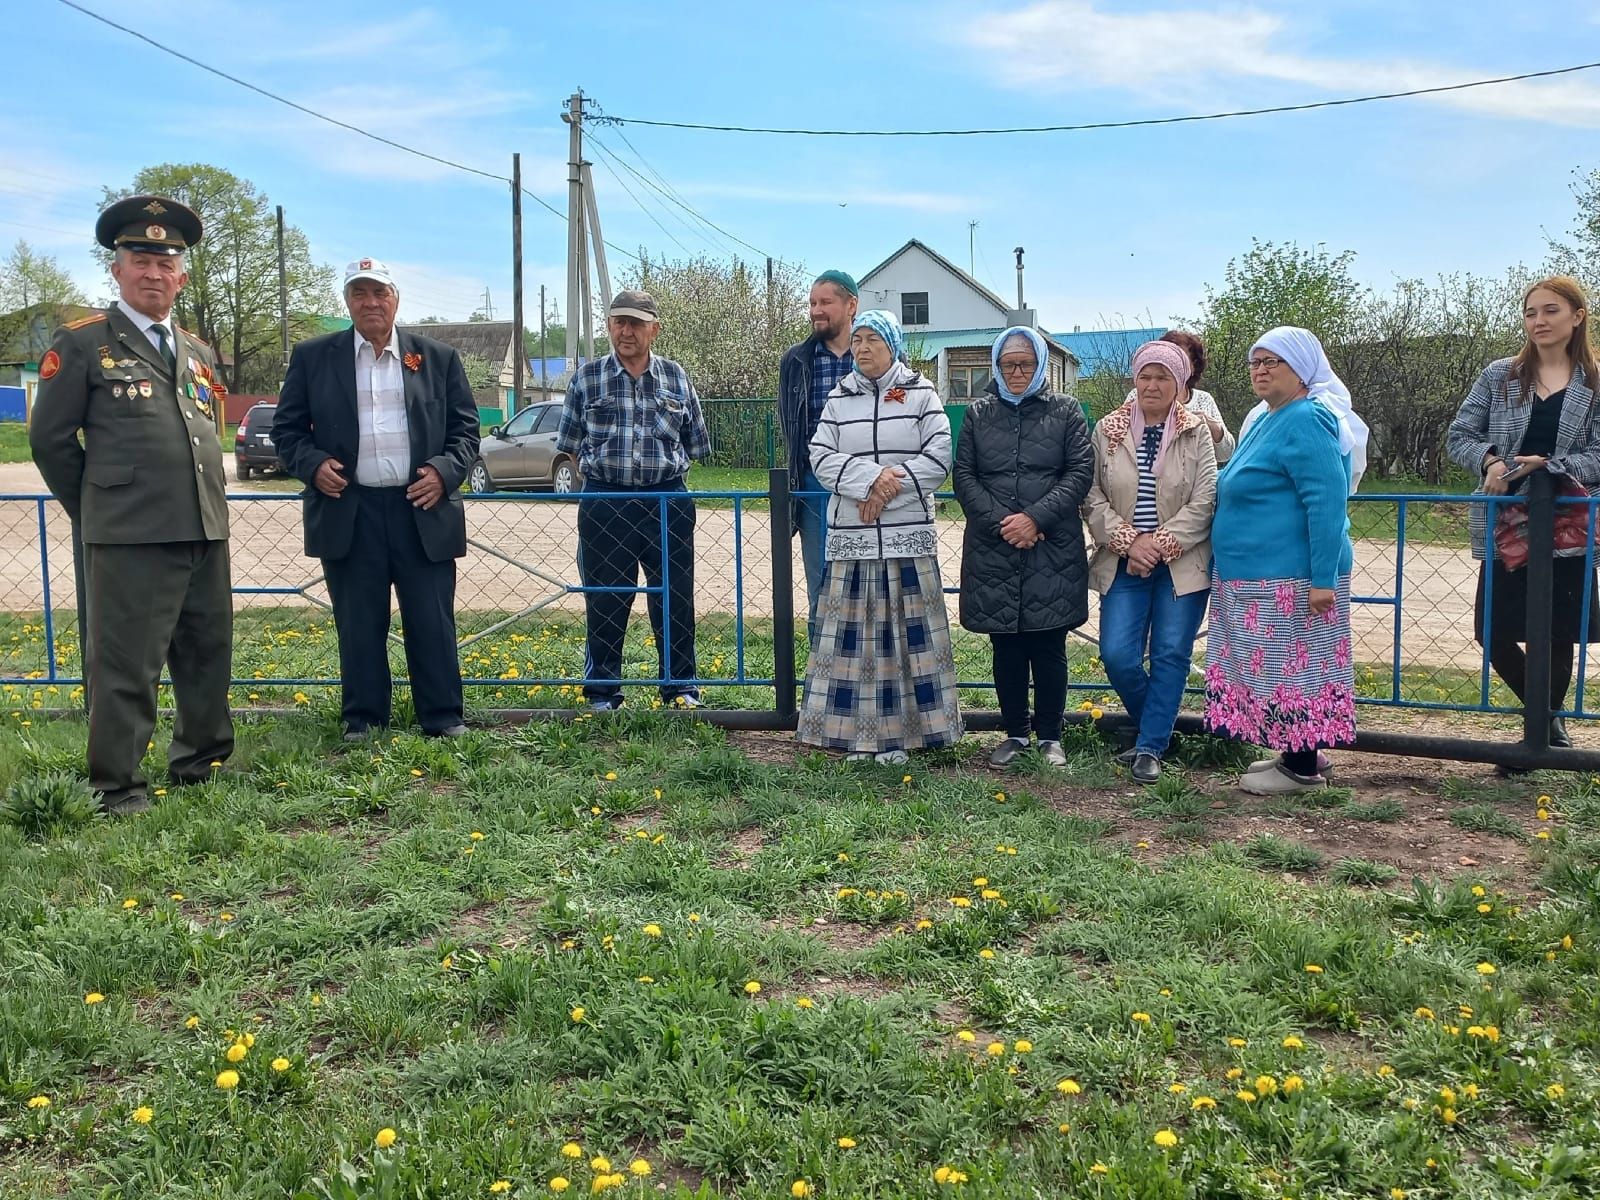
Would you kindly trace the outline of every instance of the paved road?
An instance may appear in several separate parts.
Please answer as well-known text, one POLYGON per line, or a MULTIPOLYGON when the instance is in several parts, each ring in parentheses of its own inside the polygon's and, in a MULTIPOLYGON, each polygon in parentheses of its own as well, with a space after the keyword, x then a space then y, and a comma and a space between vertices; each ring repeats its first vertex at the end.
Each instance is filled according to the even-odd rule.
MULTIPOLYGON (((576 581, 574 506, 569 502, 533 499, 524 501, 472 501, 467 508, 473 548, 462 564, 458 592, 461 608, 515 611, 531 606, 581 612, 582 598, 564 590, 576 581)), ((302 593, 241 595, 239 604, 309 604, 327 597, 315 562, 302 556, 299 503, 281 480, 232 485, 235 494, 252 497, 233 504, 233 568, 236 587, 304 588, 302 593)), ((1464 548, 1418 546, 1414 541, 1406 547, 1403 644, 1405 664, 1475 667, 1481 653, 1471 640, 1471 610, 1477 568, 1464 548)), ((697 526, 696 601, 699 613, 733 612, 741 601, 747 617, 764 617, 772 613, 770 526, 765 512, 701 507, 697 526)), ((43 605, 37 504, 25 501, 0 501, 0 611, 36 611, 43 605)), ((1395 589, 1395 543, 1364 539, 1357 543, 1353 586, 1357 596, 1392 597, 1395 589)), ((1394 636, 1392 605, 1357 605, 1354 621, 1358 661, 1392 664, 1394 636)), ((73 594, 68 522, 54 503, 45 505, 53 602, 59 606, 73 594)), ((42 492, 42 485, 32 464, 0 464, 0 494, 42 492)), ((952 520, 941 528, 941 566, 947 586, 958 587, 961 524, 952 520)), ((804 612, 803 576, 796 542, 792 545, 796 611, 804 612)))

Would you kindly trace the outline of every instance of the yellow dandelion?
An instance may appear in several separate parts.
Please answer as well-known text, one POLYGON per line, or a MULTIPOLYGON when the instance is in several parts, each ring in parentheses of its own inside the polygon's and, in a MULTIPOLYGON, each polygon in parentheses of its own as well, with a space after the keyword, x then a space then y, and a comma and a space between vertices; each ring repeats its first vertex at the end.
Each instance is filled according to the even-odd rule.
POLYGON ((200 1024, 200 1018, 196 1015, 191 1015, 184 1022, 185 1028, 191 1030, 196 1029, 200 1024))
POLYGON ((1209 1096, 1197 1096, 1191 1103, 1191 1109, 1195 1111, 1202 1111, 1216 1108, 1216 1100, 1209 1096))
POLYGON ((919 931, 925 931, 933 928, 934 924, 931 920, 925 918, 917 921, 915 928, 919 931))
POLYGON ((1059 1133, 1064 1135, 1070 1133, 1071 1129, 1070 1123, 1063 1122, 1057 1125, 1058 1133, 1059 1133))
POLYGON ((934 1170, 933 1175, 934 1180, 937 1184, 944 1185, 948 1184, 951 1180, 953 1169, 946 1165, 941 1165, 934 1170))
POLYGON ((592 1171, 602 1174, 609 1173, 611 1169, 611 1163, 605 1156, 596 1156, 590 1160, 590 1167, 592 1171))
POLYGON ((1174 1082, 1167 1089, 1170 1094, 1177 1095, 1181 1095, 1187 1091, 1186 1085, 1180 1082, 1174 1082))
POLYGON ((1546 1098, 1552 1101, 1557 1101, 1563 1098, 1565 1093, 1564 1085, 1558 1082, 1547 1086, 1544 1091, 1546 1098))
POLYGON ((1390 1187, 1388 1194, 1390 1200, 1407 1200, 1407 1193, 1405 1189, 1398 1187, 1390 1187))
POLYGON ((963 1029, 956 1033, 957 1039, 966 1043, 972 1043, 976 1041, 976 1035, 971 1030, 963 1029))
POLYGON ((1259 1075, 1254 1082, 1254 1089, 1260 1096, 1273 1095, 1277 1090, 1277 1081, 1272 1075, 1259 1075))
POLYGON ((1395 1072, 1392 1065, 1386 1063, 1380 1065, 1376 1071, 1377 1076, 1386 1078, 1393 1076, 1395 1072))
POLYGON ((1108 1174, 1109 1168, 1102 1162, 1097 1161, 1089 1167, 1089 1171, 1092 1175, 1101 1176, 1108 1174))
POLYGON ((1324 969, 1321 965, 1314 963, 1306 963, 1303 968, 1305 973, 1313 975, 1318 975, 1324 973, 1324 969))
POLYGON ((224 1070, 215 1077, 215 1086, 222 1090, 233 1090, 239 1085, 240 1079, 238 1072, 231 1070, 224 1070))
POLYGON ((1284 1078, 1282 1085, 1283 1092, 1287 1094, 1294 1094, 1304 1089, 1304 1081, 1302 1077, 1292 1074, 1284 1078))
POLYGON ((33 1096, 27 1100, 27 1107, 32 1110, 42 1111, 51 1107, 52 1103, 51 1099, 47 1096, 41 1094, 33 1096))
POLYGON ((1030 1053, 1033 1048, 1031 1041, 1024 1039, 1019 1039, 1014 1044, 1014 1049, 1016 1053, 1023 1054, 1030 1053))
POLYGON ((1541 829, 1536 832, 1534 836, 1537 840, 1550 840, 1551 838, 1550 830, 1541 829))
POLYGON ((488 1190, 492 1194, 503 1194, 508 1193, 511 1189, 511 1183, 507 1180, 502 1179, 492 1182, 488 1190))
POLYGON ((1156 1132, 1153 1139, 1156 1145, 1163 1148, 1171 1148, 1177 1145, 1179 1140, 1178 1136, 1171 1129, 1163 1129, 1156 1132))
POLYGON ((1248 1046, 1248 1040, 1241 1037, 1231 1037, 1227 1039, 1227 1043, 1231 1048, 1240 1049, 1248 1046))
POLYGON ((1228 1069, 1225 1073, 1225 1078, 1230 1081, 1236 1081, 1242 1078, 1243 1072, 1242 1068, 1234 1067, 1228 1069))
POLYGON ((105 996, 101 993, 97 992, 89 992, 84 997, 84 1003, 87 1005, 96 1005, 101 1003, 105 1000, 105 996))
POLYGON ((229 1046, 225 1055, 228 1062, 235 1064, 242 1062, 248 1053, 248 1047, 240 1040, 229 1046))
POLYGON ((990 948, 984 948, 979 951, 979 958, 986 960, 991 960, 995 958, 996 954, 994 950, 990 948))
POLYGON ((174 892, 170 894, 170 899, 174 902, 183 902, 186 898, 184 894, 180 892, 174 892))
POLYGON ((1081 1094, 1082 1090, 1082 1086, 1074 1079, 1070 1078, 1064 1078, 1057 1083, 1056 1090, 1062 1094, 1068 1096, 1073 1096, 1081 1094))
POLYGON ((1426 1006, 1418 1006, 1414 1011, 1414 1015, 1425 1020, 1436 1020, 1435 1012, 1430 1008, 1426 1006))
POLYGON ((1444 1107, 1440 1113, 1441 1120, 1447 1124, 1453 1125, 1457 1120, 1457 1114, 1455 1109, 1450 1107, 1444 1107))
POLYGON ((617 780, 619 775, 614 771, 608 771, 603 778, 608 782, 613 782, 617 780))
POLYGON ((1477 905, 1475 910, 1481 915, 1486 915, 1492 912, 1493 908, 1492 904, 1485 902, 1477 905))
POLYGON ((574 1023, 580 1023, 585 1020, 586 1013, 586 1009, 581 1006, 578 1006, 571 1009, 569 1014, 571 1019, 574 1023))
POLYGON ((1304 1043, 1302 1039, 1294 1035, 1289 1035, 1282 1040, 1281 1044, 1284 1048, 1298 1050, 1304 1048, 1304 1043))
POLYGON ((751 980, 744 983, 743 990, 745 994, 753 997, 759 994, 762 990, 762 986, 760 982, 755 980, 751 980))
POLYGON ((642 928, 643 934, 651 938, 658 938, 662 936, 662 929, 658 924, 652 923, 647 923, 642 928))
POLYGON ((1153 1020, 1147 1012, 1137 1011, 1131 1014, 1131 1020, 1137 1023, 1144 1024, 1148 1024, 1153 1020))
POLYGON ((469 833, 469 839, 475 842, 484 840, 485 836, 481 831, 474 830, 469 833))
POLYGON ((129 897, 123 901, 122 906, 123 910, 132 910, 138 908, 140 901, 136 898, 129 897))
POLYGON ((551 1191, 558 1194, 563 1193, 570 1187, 570 1181, 564 1177, 559 1175, 551 1178, 547 1185, 551 1191))
POLYGON ((813 1194, 813 1189, 809 1182, 803 1179, 797 1179, 790 1186, 790 1195, 797 1200, 805 1200, 813 1194))
POLYGON ((143 1125, 149 1124, 153 1118, 153 1110, 150 1106, 142 1105, 134 1109, 129 1118, 135 1123, 143 1125))
POLYGON ((629 1170, 632 1175, 638 1178, 643 1178, 648 1177, 652 1171, 651 1163, 641 1157, 631 1161, 629 1165, 629 1170))
POLYGON ((1497 969, 1493 963, 1485 961, 1477 964, 1476 970, 1479 975, 1487 977, 1497 973, 1497 969))
POLYGON ((814 1002, 809 996, 799 996, 795 1000, 796 1007, 803 1009, 810 1009, 814 1007, 814 1002))
POLYGON ((1006 1051, 1006 1047, 1003 1042, 993 1041, 986 1046, 986 1053, 991 1057, 1000 1057, 1004 1055, 1006 1051))
POLYGON ((563 1157, 575 1160, 581 1158, 583 1153, 581 1146, 575 1142, 567 1142, 561 1148, 560 1153, 563 1157))
POLYGON ((1235 1093, 1236 1099, 1243 1103, 1247 1104, 1254 1103, 1258 1097, 1255 1093, 1247 1089, 1242 1089, 1235 1093))

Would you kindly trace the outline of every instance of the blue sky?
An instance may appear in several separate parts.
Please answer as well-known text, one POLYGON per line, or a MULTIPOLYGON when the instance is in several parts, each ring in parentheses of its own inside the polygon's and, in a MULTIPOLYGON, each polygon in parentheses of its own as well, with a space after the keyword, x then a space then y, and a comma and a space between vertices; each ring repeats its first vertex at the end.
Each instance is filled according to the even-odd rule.
MULTIPOLYGON (((1504 4, 1504 0, 1341 0, 1313 5, 1276 0, 953 2, 759 6, 725 3, 583 6, 474 0, 453 6, 192 0, 177 20, 153 20, 148 8, 86 0, 88 6, 289 98, 399 141, 499 174, 520 150, 527 185, 564 212, 566 139, 561 102, 578 85, 616 117, 830 127, 960 127, 1127 119, 1299 102, 1547 68, 1600 59, 1600 9, 1591 3, 1504 4)), ((760 250, 807 267, 864 271, 913 235, 966 265, 969 221, 978 221, 976 275, 1004 295, 1014 290, 1010 247, 1026 246, 1030 301, 1049 328, 1133 324, 1194 314, 1204 289, 1255 237, 1357 251, 1356 272, 1367 281, 1532 263, 1572 220, 1571 170, 1600 166, 1600 71, 1431 98, 1158 129, 940 140, 799 139, 628 127, 595 131, 601 144, 645 171, 634 150, 693 208, 760 250)), ((138 168, 159 161, 210 161, 254 181, 309 235, 314 255, 336 265, 366 254, 389 260, 401 278, 402 316, 464 317, 489 287, 498 313, 510 314, 509 203, 506 186, 435 165, 320 123, 164 55, 51 0, 10 0, 7 119, 0 123, 0 245, 22 238, 59 258, 95 297, 108 289, 88 252, 101 184, 125 186, 138 168)), ((617 184, 604 153, 591 151, 606 240, 661 258, 730 247, 616 167, 677 244, 617 184)), ((530 324, 540 282, 563 304, 565 225, 528 201, 524 225, 530 324)))

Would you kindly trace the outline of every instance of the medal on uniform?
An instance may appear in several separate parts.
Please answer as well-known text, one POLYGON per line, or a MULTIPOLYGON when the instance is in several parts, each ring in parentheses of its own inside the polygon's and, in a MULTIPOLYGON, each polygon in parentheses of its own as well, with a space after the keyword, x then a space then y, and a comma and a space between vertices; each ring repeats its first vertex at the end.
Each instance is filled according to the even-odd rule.
POLYGON ((123 392, 123 385, 119 383, 113 385, 112 390, 113 397, 118 399, 122 398, 123 392))
POLYGON ((116 362, 107 354, 103 354, 100 360, 101 367, 108 370, 116 368, 116 362))
POLYGON ((138 388, 140 396, 144 398, 150 398, 153 394, 153 386, 149 380, 138 381, 138 388))

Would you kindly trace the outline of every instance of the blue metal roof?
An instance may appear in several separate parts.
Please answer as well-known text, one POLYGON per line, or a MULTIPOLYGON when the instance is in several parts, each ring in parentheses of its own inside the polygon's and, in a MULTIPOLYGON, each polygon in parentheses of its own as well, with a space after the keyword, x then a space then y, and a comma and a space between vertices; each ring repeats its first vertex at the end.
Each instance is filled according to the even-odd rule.
POLYGON ((1079 359, 1081 376, 1094 375, 1105 369, 1127 374, 1134 353, 1141 344, 1158 338, 1168 330, 1165 326, 1134 329, 1096 330, 1067 333, 1054 333, 1050 336, 1070 350, 1079 359))

